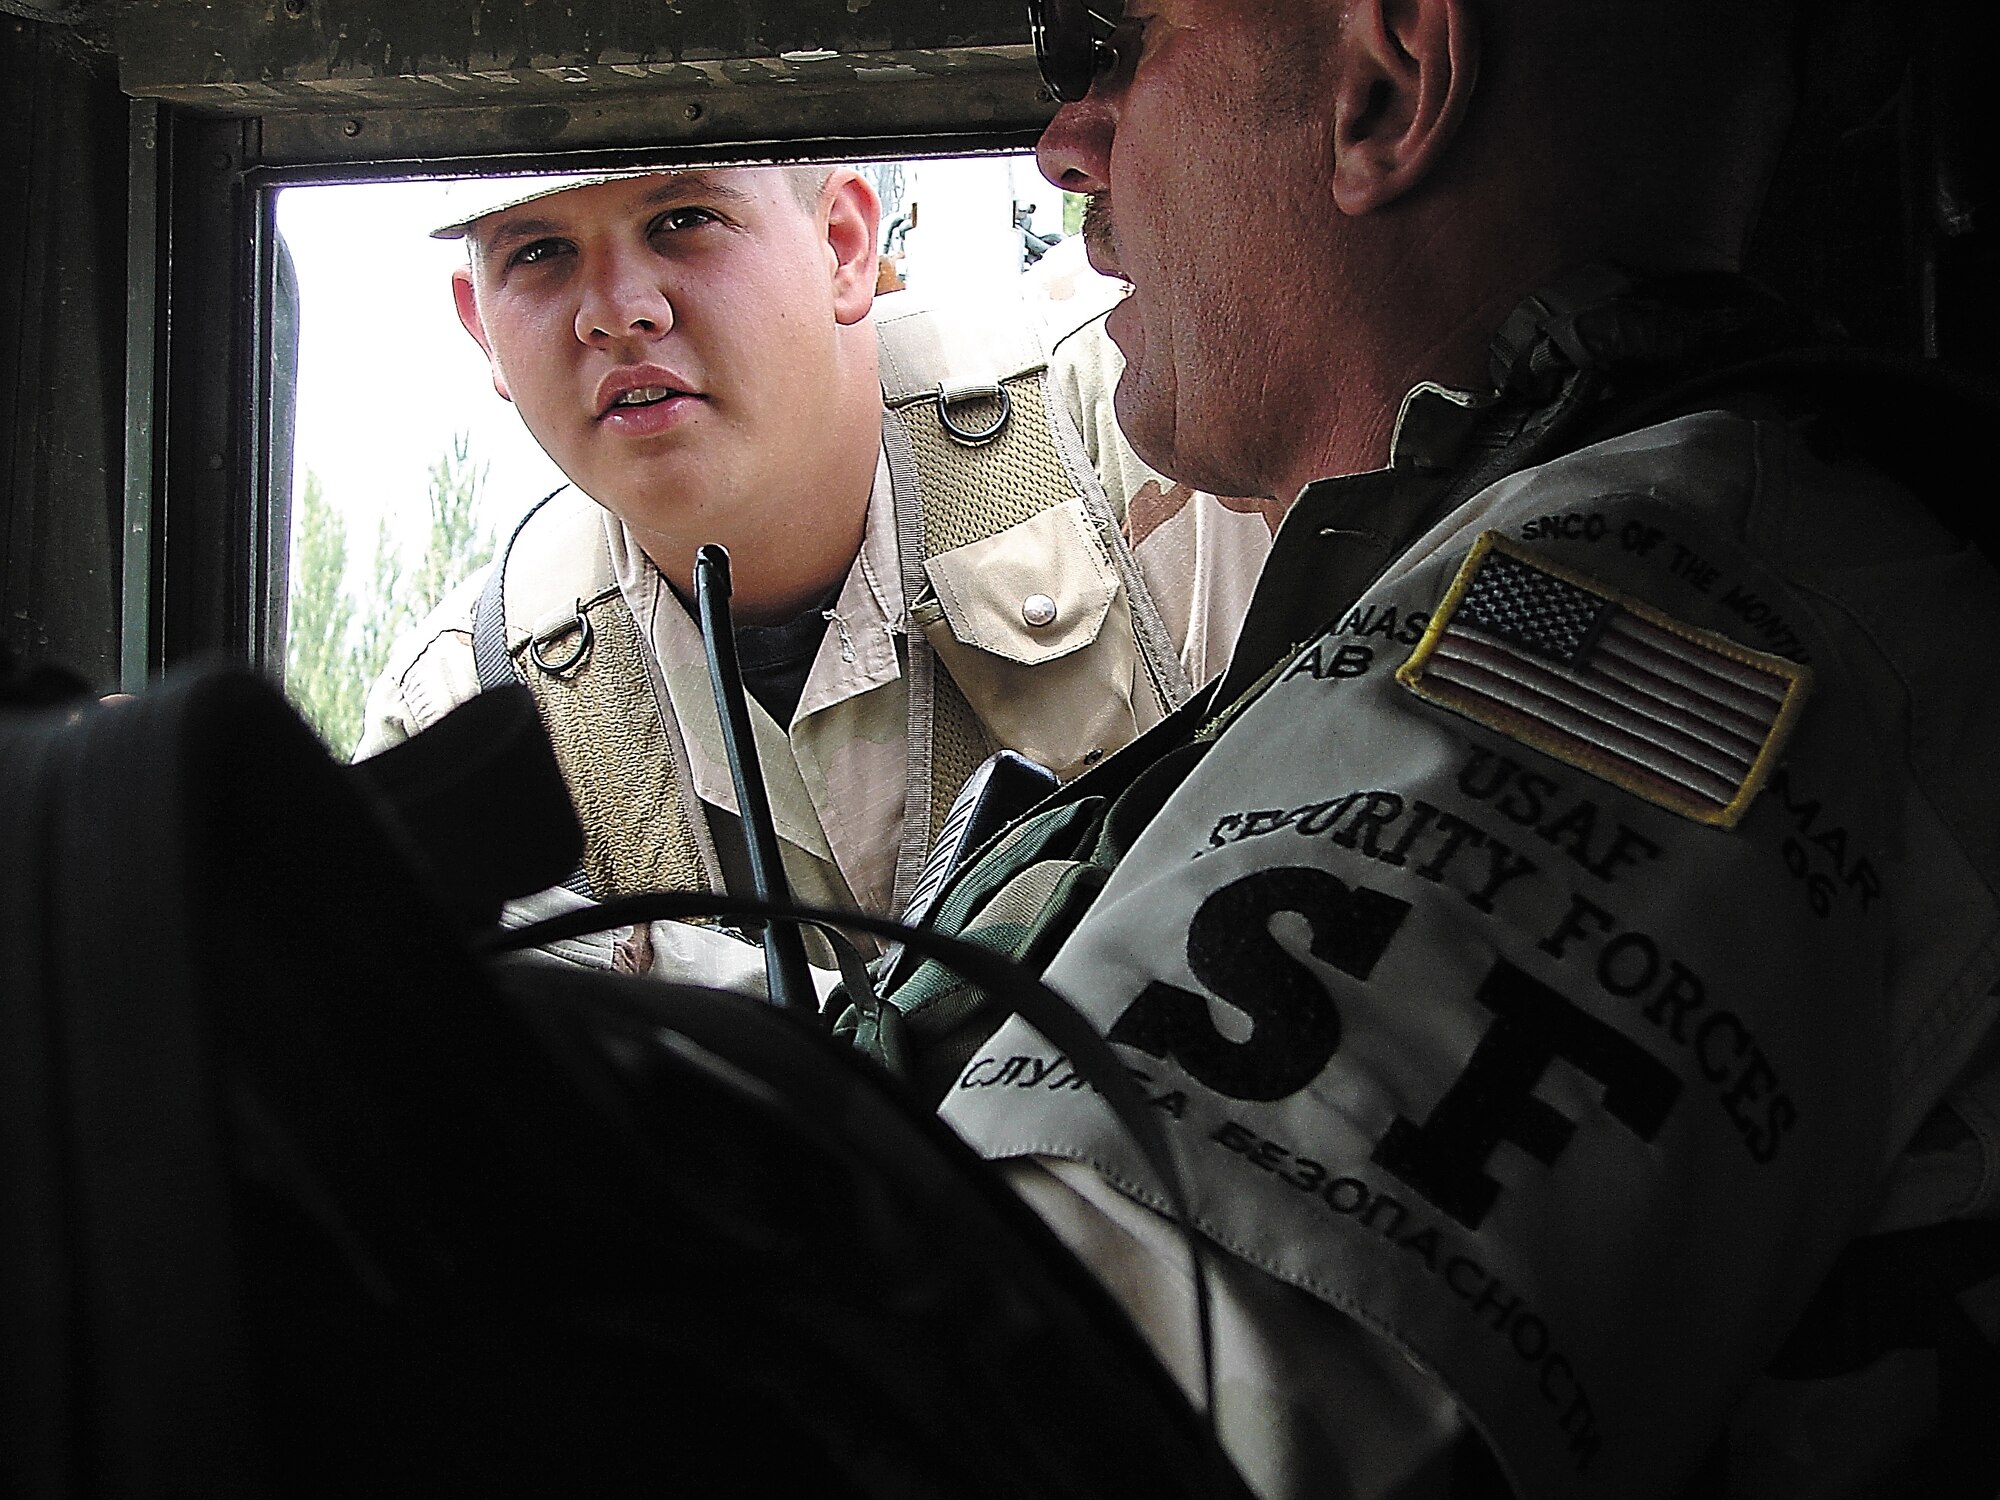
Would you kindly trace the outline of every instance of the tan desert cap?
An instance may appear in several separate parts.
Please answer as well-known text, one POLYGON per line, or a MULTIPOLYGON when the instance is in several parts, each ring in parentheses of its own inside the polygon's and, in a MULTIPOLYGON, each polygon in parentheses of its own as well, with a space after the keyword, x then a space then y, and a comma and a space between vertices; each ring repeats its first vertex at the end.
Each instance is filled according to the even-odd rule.
POLYGON ((490 214, 569 190, 630 177, 651 175, 663 169, 652 168, 577 174, 548 174, 480 177, 450 180, 444 184, 443 205, 449 217, 430 233, 434 239, 462 239, 471 223, 490 214))

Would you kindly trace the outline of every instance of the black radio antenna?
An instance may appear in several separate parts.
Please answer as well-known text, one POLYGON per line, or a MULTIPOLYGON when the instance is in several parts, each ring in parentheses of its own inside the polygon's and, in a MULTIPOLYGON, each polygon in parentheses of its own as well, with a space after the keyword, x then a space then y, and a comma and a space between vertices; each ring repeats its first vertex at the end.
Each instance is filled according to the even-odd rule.
MULTIPOLYGON (((789 906, 791 900, 744 695, 728 601, 731 593, 729 557, 724 546, 702 545, 695 557, 696 608, 713 694, 747 848, 754 897, 760 901, 789 906)), ((770 998, 779 1007, 816 1014, 818 1007, 798 927, 787 921, 766 921, 763 940, 770 998)))

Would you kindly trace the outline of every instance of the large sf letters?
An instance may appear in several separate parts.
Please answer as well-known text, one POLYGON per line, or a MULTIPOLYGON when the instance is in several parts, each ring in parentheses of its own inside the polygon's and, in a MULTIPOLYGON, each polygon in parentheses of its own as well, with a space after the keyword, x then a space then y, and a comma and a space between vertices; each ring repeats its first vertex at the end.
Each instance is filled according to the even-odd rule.
MULTIPOLYGON (((1286 950, 1270 930, 1273 918, 1288 912, 1305 922, 1313 957, 1364 983, 1392 944, 1410 910, 1408 903, 1308 867, 1276 867, 1256 871, 1209 894, 1189 927, 1189 969, 1204 987, 1247 1017, 1251 1030, 1242 1041, 1225 1037, 1213 1023, 1207 996, 1155 980, 1118 1016, 1108 1038, 1176 1063, 1210 1090, 1239 1101, 1274 1101, 1298 1092, 1321 1073, 1340 1048, 1343 1021, 1336 1001, 1312 970, 1286 950)), ((1633 1040, 1502 958, 1495 962, 1474 997, 1495 1018, 1459 1075, 1422 1124, 1398 1116, 1380 1138, 1371 1159, 1467 1228, 1476 1229, 1497 1201, 1501 1188, 1483 1169, 1504 1140, 1551 1168, 1571 1141, 1577 1125, 1533 1092, 1550 1065, 1560 1057, 1601 1086, 1605 1113, 1643 1141, 1652 1141, 1681 1091, 1677 1075, 1633 1040)))
POLYGON ((1358 979, 1366 981, 1408 914, 1410 904, 1361 887, 1350 888, 1332 875, 1312 867, 1276 867, 1258 871, 1210 893, 1191 922, 1187 944, 1189 967, 1198 981, 1252 1020, 1252 1034, 1242 1043, 1227 1039, 1213 1026, 1207 997, 1155 980, 1116 1021, 1107 1036, 1158 1057, 1172 1056, 1193 1077, 1216 1092, 1237 1100, 1268 1101, 1289 1097, 1316 1078, 1339 1047, 1341 1028, 1339 1009, 1314 974, 1283 948, 1270 931, 1270 920, 1282 911, 1296 914, 1308 924, 1313 956, 1358 979))

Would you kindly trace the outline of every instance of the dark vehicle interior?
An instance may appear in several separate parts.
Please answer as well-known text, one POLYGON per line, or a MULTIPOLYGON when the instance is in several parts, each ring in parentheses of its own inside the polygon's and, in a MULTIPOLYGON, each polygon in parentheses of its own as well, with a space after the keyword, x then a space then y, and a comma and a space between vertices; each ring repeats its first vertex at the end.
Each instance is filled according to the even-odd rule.
MULTIPOLYGON (((663 1470, 691 1492, 946 1495, 1238 1494, 1207 1432, 1102 1295, 1017 1201, 965 1167, 957 1140, 762 1011, 709 1012, 685 996, 618 984, 577 996, 468 957, 491 902, 550 883, 576 856, 561 821, 450 861, 428 852, 420 810, 391 827, 274 697, 214 677, 147 693, 80 761, 60 750, 60 724, 26 736, 0 783, 11 864, 0 875, 0 1359, 0 1492, 25 1496, 650 1493, 663 1470)), ((0 702, 134 691, 204 662, 276 676, 284 661, 296 329, 272 207, 282 186, 487 171, 991 152, 1029 147, 1052 111, 1017 0, 0 0, 0 702)), ((1799 119, 1748 270, 1852 339, 1967 386, 2000 378, 2000 224, 1990 69, 2000 14, 1972 0, 1806 0, 1799 119)), ((1990 457, 1949 413, 1926 433, 1933 506, 1992 553, 1990 457)), ((481 775, 546 778, 517 711, 464 731, 494 750, 481 775)), ((451 800, 412 765, 398 806, 451 800)), ((1861 405, 1858 425, 1922 420, 1861 405)), ((1216 207, 1217 236, 1255 233, 1216 207)))

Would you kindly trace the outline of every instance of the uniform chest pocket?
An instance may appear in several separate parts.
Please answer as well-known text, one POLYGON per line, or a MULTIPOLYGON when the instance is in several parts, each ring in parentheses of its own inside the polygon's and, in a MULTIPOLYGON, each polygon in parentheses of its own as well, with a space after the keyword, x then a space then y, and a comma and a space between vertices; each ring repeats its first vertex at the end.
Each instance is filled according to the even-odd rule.
POLYGON ((1023 752, 1065 777, 1129 741, 1139 728, 1133 710, 1134 674, 1138 664, 1128 604, 1117 572, 1080 499, 1070 499, 990 537, 941 554, 925 563, 930 588, 912 612, 941 661, 997 743, 1023 752))

